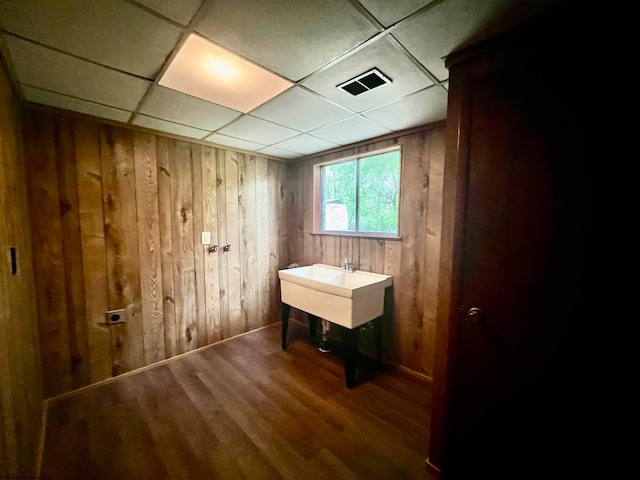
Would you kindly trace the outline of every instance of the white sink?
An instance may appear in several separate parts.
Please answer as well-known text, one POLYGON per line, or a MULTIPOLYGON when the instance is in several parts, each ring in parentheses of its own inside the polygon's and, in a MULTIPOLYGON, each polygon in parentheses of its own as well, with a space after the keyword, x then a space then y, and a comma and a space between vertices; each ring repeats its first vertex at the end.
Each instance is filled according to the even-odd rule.
POLYGON ((339 267, 322 264, 314 264, 308 266, 279 270, 279 276, 281 284, 281 298, 282 302, 311 314, 347 328, 353 329, 382 315, 384 310, 384 300, 385 288, 392 285, 392 276, 357 270, 346 272, 339 267))

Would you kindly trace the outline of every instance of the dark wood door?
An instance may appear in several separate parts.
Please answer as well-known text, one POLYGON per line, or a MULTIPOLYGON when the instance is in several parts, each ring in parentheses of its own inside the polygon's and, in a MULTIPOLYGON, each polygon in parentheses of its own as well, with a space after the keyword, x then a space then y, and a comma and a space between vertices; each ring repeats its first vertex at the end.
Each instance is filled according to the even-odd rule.
POLYGON ((588 387, 584 382, 585 359, 579 324, 589 307, 587 294, 591 176, 584 152, 586 147, 584 103, 573 90, 547 80, 550 71, 572 88, 577 80, 576 64, 553 59, 549 50, 531 42, 513 51, 504 64, 478 76, 466 66, 461 66, 468 78, 463 94, 468 120, 463 152, 468 166, 460 252, 459 307, 452 317, 456 334, 453 368, 451 416, 442 470, 444 478, 534 478, 545 472, 544 478, 560 478, 560 472, 574 467, 573 445, 585 422, 578 413, 588 387))

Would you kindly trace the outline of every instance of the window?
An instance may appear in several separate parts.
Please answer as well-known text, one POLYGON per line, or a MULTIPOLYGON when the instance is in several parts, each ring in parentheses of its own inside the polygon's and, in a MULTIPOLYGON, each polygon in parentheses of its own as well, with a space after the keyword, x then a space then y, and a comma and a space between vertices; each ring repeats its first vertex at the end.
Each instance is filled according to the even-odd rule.
POLYGON ((400 172, 400 151, 397 146, 392 149, 368 154, 323 164, 316 165, 316 233, 353 234, 365 236, 376 236, 397 237, 399 232, 398 223, 400 172))

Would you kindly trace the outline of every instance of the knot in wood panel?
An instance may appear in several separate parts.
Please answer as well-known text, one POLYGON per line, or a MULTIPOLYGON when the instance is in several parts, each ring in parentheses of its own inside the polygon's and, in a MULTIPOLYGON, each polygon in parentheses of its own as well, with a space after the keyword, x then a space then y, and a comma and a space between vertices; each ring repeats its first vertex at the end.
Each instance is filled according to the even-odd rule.
POLYGON ((65 216, 72 208, 72 204, 67 200, 61 199, 59 203, 61 216, 65 216))

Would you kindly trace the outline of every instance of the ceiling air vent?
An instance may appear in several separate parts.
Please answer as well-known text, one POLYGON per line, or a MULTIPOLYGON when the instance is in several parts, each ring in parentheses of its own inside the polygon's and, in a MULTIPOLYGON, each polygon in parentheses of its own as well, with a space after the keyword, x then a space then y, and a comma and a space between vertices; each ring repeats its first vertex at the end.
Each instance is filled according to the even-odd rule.
POLYGON ((354 96, 360 95, 365 92, 384 85, 391 83, 391 79, 387 77, 381 72, 375 68, 373 69, 361 74, 356 77, 341 84, 336 87, 354 96))

